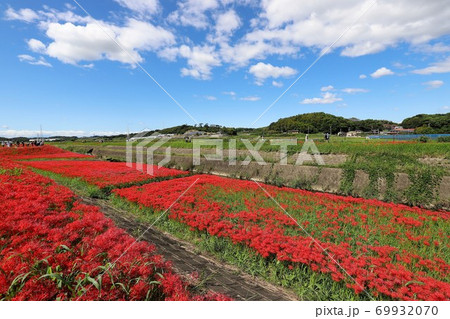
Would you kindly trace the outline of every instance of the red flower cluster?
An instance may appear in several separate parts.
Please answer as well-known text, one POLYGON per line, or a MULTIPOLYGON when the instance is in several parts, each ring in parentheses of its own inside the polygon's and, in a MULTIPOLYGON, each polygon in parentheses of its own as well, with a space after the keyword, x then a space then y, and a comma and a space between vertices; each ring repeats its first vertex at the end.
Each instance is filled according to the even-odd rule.
POLYGON ((51 159, 81 158, 91 158, 91 156, 75 153, 68 151, 53 146, 47 145, 42 146, 37 146, 15 147, 6 147, 0 148, 0 157, 9 158, 19 160, 44 158, 51 159))
POLYGON ((450 300, 450 285, 448 281, 450 270, 448 250, 450 246, 448 231, 450 213, 433 211, 378 201, 262 185, 267 192, 288 212, 290 217, 254 182, 204 175, 188 177, 112 191, 116 194, 138 204, 158 210, 165 210, 191 185, 198 180, 171 209, 169 217, 186 224, 195 229, 205 231, 214 236, 224 237, 248 246, 265 258, 275 258, 292 267, 298 264, 306 264, 314 271, 329 274, 334 281, 343 281, 357 293, 367 290, 376 295, 380 294, 402 300, 450 300), (333 260, 345 268, 345 273, 333 260), (357 281, 350 280, 347 274, 357 281))
MULTIPOLYGON (((67 177, 76 178, 80 178, 87 182, 95 185, 101 188, 112 186, 118 186, 133 183, 137 183, 149 181, 158 178, 170 177, 188 174, 188 172, 156 166, 153 166, 153 175, 147 174, 130 167, 128 167, 126 163, 101 161, 41 161, 27 162, 26 164, 35 168, 60 174, 67 177)), ((147 167, 144 163, 144 172, 147 172, 147 167)))
POLYGON ((115 227, 112 221, 104 217, 97 207, 84 205, 78 202, 70 190, 64 187, 56 185, 52 180, 38 175, 12 162, 1 161, 0 170, 0 300, 190 300, 227 300, 227 297, 212 293, 204 295, 194 295, 189 292, 188 285, 172 272, 170 264, 164 261, 162 256, 154 254, 155 247, 145 242, 134 243, 134 239, 122 230, 115 227))

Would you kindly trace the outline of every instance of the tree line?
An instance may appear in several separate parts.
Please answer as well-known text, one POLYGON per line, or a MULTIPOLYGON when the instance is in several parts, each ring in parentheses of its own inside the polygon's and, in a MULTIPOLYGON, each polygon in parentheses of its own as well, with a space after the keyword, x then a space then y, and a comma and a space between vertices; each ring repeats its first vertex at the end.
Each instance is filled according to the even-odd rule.
POLYGON ((450 133, 450 112, 445 114, 420 114, 406 119, 400 124, 405 128, 414 128, 417 134, 427 134, 442 133, 440 134, 450 133))
POLYGON ((353 118, 352 119, 348 119, 338 116, 336 116, 322 112, 316 112, 314 113, 302 114, 286 118, 284 118, 272 123, 268 127, 268 131, 279 132, 298 131, 304 133, 320 133, 331 132, 333 134, 340 132, 345 132, 359 130, 367 132, 367 131, 382 130, 397 125, 393 122, 385 120, 375 120, 373 119, 361 120, 353 118))

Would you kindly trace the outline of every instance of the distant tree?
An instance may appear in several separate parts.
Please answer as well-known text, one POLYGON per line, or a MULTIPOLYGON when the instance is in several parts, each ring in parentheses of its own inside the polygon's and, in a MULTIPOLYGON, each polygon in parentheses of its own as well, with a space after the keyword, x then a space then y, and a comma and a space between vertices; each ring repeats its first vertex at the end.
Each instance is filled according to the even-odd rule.
POLYGON ((330 127, 333 134, 343 131, 354 130, 370 131, 375 129, 382 130, 386 124, 395 124, 391 122, 383 120, 358 120, 355 118, 347 119, 322 112, 318 112, 314 113, 309 113, 303 114, 281 119, 276 122, 270 124, 268 128, 270 131, 281 132, 292 130, 298 130, 302 132, 317 133, 324 133, 330 131, 330 127))
POLYGON ((436 133, 435 129, 432 128, 427 126, 423 126, 416 128, 414 132, 416 133, 414 134, 432 134, 436 133))
POLYGON ((420 114, 406 119, 400 124, 405 128, 415 128, 413 129, 424 127, 428 127, 433 129, 435 133, 450 133, 450 112, 445 114, 420 114))

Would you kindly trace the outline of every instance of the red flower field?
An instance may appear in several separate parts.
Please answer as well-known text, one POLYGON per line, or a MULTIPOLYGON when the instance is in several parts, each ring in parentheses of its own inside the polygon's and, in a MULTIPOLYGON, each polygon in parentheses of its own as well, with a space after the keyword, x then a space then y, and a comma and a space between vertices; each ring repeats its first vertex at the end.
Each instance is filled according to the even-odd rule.
MULTIPOLYGON (((80 178, 88 183, 93 184, 101 188, 113 186, 118 186, 133 183, 137 183, 149 181, 160 178, 171 177, 188 174, 188 172, 156 166, 153 166, 153 175, 147 174, 127 166, 126 163, 101 161, 78 161, 39 161, 27 162, 24 164, 38 169, 60 174, 66 177, 76 178, 80 178)), ((147 167, 144 163, 143 171, 147 173, 147 167)))
POLYGON ((265 258, 275 258, 293 267, 297 265, 306 265, 314 271, 327 274, 335 281, 343 281, 358 294, 365 290, 376 296, 381 295, 398 300, 450 300, 449 232, 448 234, 450 213, 422 209, 370 200, 261 185, 267 193, 254 182, 238 180, 206 175, 200 175, 112 191, 131 201, 158 211, 166 210, 176 199, 183 192, 198 179, 194 186, 171 208, 169 217, 212 236, 225 237, 235 243, 249 246, 265 258), (271 198, 280 203, 285 213, 271 198), (344 271, 334 261, 338 262, 344 271))
POLYGON ((3 215, 0 228, 0 299, 29 300, 81 299, 90 300, 134 300, 151 299, 155 300, 224 299, 221 295, 192 296, 187 287, 160 256, 154 255, 154 247, 144 243, 135 244, 101 282, 98 276, 133 242, 133 238, 117 228, 94 207, 79 204, 71 191, 27 169, 25 165, 71 178, 79 178, 101 188, 125 187, 129 183, 137 186, 113 190, 113 194, 157 213, 170 208, 169 218, 186 225, 193 231, 228 240, 231 246, 239 245, 250 249, 263 258, 276 261, 292 272, 305 268, 312 272, 322 273, 331 282, 341 282, 358 294, 367 294, 382 299, 407 300, 450 300, 449 212, 435 211, 372 200, 318 193, 288 188, 281 188, 253 182, 207 175, 185 176, 188 172, 171 169, 154 167, 154 175, 148 175, 121 163, 75 160, 13 162, 9 160, 28 156, 51 156, 60 152, 50 148, 50 155, 42 151, 32 150, 37 154, 2 154, 3 161, 0 165, 0 211, 3 215), (158 182, 159 178, 175 178, 158 182))
POLYGON ((190 293, 187 285, 171 269, 170 264, 154 253, 156 247, 144 242, 134 244, 135 239, 113 225, 112 221, 104 217, 97 207, 84 205, 77 201, 70 189, 57 185, 50 179, 40 176, 17 164, 2 160, 0 169, 0 300, 201 300, 228 300, 224 296, 211 293, 204 295, 194 295, 190 293))
POLYGON ((53 146, 47 145, 42 146, 12 147, 0 147, 0 157, 6 157, 11 158, 16 160, 37 159, 43 158, 46 159, 57 159, 80 158, 94 158, 91 156, 70 152, 53 146))

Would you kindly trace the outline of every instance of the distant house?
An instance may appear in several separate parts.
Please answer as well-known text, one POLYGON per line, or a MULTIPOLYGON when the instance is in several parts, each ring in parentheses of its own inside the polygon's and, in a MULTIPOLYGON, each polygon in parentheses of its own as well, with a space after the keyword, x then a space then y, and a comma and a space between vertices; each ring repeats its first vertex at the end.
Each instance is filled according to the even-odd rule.
POLYGON ((291 130, 287 132, 290 134, 299 134, 299 131, 297 130, 291 130))
POLYGON ((396 127, 398 127, 394 124, 386 123, 387 124, 383 124, 384 131, 385 130, 389 131, 395 128, 396 127))
POLYGON ((346 134, 346 137, 357 137, 361 135, 362 133, 362 131, 358 130, 356 131, 351 131, 346 134))
POLYGON ((414 133, 415 129, 414 128, 410 129, 404 129, 403 127, 399 126, 395 126, 394 128, 390 130, 388 134, 394 135, 401 134, 410 134, 414 133))
POLYGON ((198 131, 188 131, 183 135, 187 137, 198 136, 206 135, 207 134, 206 132, 198 131))

